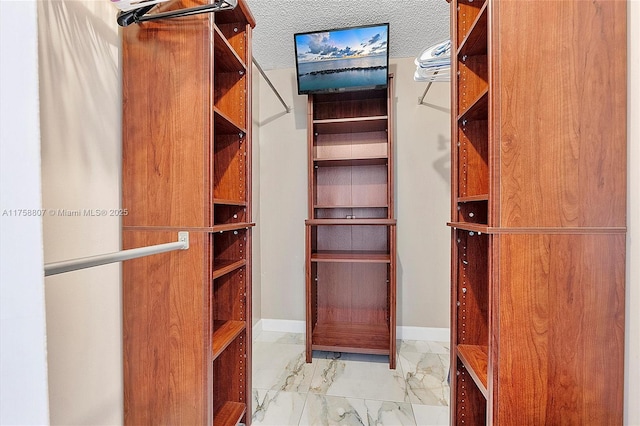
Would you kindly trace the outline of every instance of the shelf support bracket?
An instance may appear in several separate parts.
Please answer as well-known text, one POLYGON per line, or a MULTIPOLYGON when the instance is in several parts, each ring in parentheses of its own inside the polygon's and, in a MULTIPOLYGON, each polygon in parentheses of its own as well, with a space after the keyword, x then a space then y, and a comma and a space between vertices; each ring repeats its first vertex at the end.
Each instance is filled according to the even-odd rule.
MULTIPOLYGON (((418 103, 419 105, 423 103, 423 101, 433 82, 433 80, 432 80, 430 81, 429 81, 427 86, 420 98, 419 96, 418 103)), ((434 77, 438 74, 438 70, 437 70, 433 73, 432 77, 434 77)))
POLYGON ((252 57, 252 61, 262 76, 266 81, 269 86, 275 94, 276 95, 278 99, 284 107, 287 113, 291 112, 291 108, 286 104, 281 96, 270 80, 265 73, 254 57, 252 57))

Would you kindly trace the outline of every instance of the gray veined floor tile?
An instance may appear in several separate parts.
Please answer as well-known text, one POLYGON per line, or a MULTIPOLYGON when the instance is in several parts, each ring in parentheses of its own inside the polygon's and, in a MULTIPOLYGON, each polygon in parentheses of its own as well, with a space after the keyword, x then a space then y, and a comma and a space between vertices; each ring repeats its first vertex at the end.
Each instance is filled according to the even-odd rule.
POLYGON ((449 426, 450 422, 449 421, 449 407, 445 406, 433 406, 412 404, 412 406, 417 426, 449 426))
POLYGON ((252 369, 252 384, 254 388, 307 393, 309 389, 315 365, 305 363, 305 354, 304 345, 254 342, 253 346, 252 369))
POLYGON ((316 394, 309 393, 299 425, 312 426, 320 425, 327 426, 412 426, 416 425, 411 404, 386 401, 377 401, 316 394))
POLYGON ((449 348, 447 342, 399 341, 399 353, 396 371, 389 369, 388 357, 372 355, 314 351, 312 364, 305 363, 304 338, 303 334, 264 332, 256 337, 253 344, 253 424, 281 426, 298 425, 335 425, 400 426, 405 425, 428 426, 449 425, 449 387, 447 380, 449 369, 449 348))
POLYGON ((448 355, 428 353, 407 352, 403 352, 399 358, 399 362, 402 366, 405 373, 405 383, 408 399, 405 401, 417 404, 436 406, 449 406, 449 386, 447 380, 449 368, 449 359, 448 355))
POLYGON ((396 370, 389 369, 388 362, 382 363, 375 363, 352 360, 332 359, 319 359, 314 361, 316 367, 309 391, 311 393, 335 396, 357 397, 364 399, 404 402, 406 393, 405 382, 401 367, 398 363, 396 370))
POLYGON ((429 353, 444 354, 450 354, 450 346, 449 342, 417 341, 419 340, 402 340, 398 345, 400 353, 409 352, 429 353))
POLYGON ((295 426, 299 424, 300 418, 304 407, 306 395, 302 393, 267 390, 253 389, 252 396, 253 400, 252 403, 253 407, 252 424, 255 425, 286 426, 295 426))

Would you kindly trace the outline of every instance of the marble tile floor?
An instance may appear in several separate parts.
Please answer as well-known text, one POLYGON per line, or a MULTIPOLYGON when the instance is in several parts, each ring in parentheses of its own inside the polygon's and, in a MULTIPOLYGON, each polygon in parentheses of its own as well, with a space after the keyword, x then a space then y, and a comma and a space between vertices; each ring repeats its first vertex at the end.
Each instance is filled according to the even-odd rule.
POLYGON ((389 369, 387 356, 382 356, 315 351, 312 364, 305 363, 304 334, 270 332, 264 331, 253 339, 253 405, 252 424, 277 426, 300 425, 326 425, 405 426, 449 425, 449 387, 447 381, 449 366, 449 344, 444 342, 398 341, 399 353, 396 370, 389 369))

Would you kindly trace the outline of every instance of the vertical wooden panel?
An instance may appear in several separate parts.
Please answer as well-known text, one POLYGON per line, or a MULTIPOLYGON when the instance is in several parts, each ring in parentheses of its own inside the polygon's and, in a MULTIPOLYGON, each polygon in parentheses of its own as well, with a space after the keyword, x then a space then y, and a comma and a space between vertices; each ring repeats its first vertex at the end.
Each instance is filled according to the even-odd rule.
POLYGON ((501 266, 499 299, 496 303, 498 337, 495 364, 496 391, 498 395, 496 418, 503 424, 592 424, 607 425, 622 424, 623 386, 623 367, 621 363, 624 347, 624 303, 625 239, 623 235, 526 235, 500 236, 501 266))
POLYGON ((620 160, 626 156, 626 1, 604 1, 502 2, 499 9, 499 42, 496 46, 495 67, 499 69, 500 85, 496 93, 503 104, 498 119, 502 177, 500 181, 501 203, 500 225, 505 227, 562 226, 602 227, 624 226, 626 211, 626 163, 620 160))
MULTIPOLYGON (((251 423, 250 379, 251 349, 251 230, 209 235, 211 225, 251 219, 251 128, 244 129, 251 121, 251 32, 255 22, 243 0, 239 0, 237 9, 221 14, 204 14, 132 25, 123 30, 123 205, 130 213, 123 219, 125 248, 175 241, 178 230, 190 229, 190 249, 126 262, 123 268, 123 311, 125 374, 125 423, 134 425, 177 424, 200 425, 211 424, 218 409, 238 418, 244 410, 243 423, 251 423), (222 261, 246 259, 244 266, 212 282, 212 269, 222 261), (219 347, 222 352, 213 362, 211 339, 216 319, 219 330, 233 330, 219 347), (214 193, 219 205, 214 207, 214 193)), ((158 6, 159 11, 178 9, 199 5, 197 0, 174 0, 158 6)), ((217 343, 226 338, 219 333, 217 343)))
POLYGON ((194 18, 185 22, 169 21, 158 24, 133 25, 123 30, 123 206, 130 213, 122 219, 125 226, 205 226, 208 219, 208 167, 209 109, 209 75, 207 69, 209 59, 207 21, 203 18, 194 18), (163 72, 157 64, 162 64, 172 72, 163 72))
MULTIPOLYGON (((207 375, 207 362, 210 345, 208 332, 201 314, 208 311, 209 294, 208 277, 208 257, 205 249, 204 234, 191 232, 190 237, 190 249, 125 261, 123 265, 123 290, 124 388, 125 424, 140 425, 151 424, 155 422, 166 424, 204 424, 206 417, 210 385, 204 379, 207 375)), ((159 232, 125 231, 123 235, 123 248, 132 248, 174 241, 177 234, 173 232, 159 232)))

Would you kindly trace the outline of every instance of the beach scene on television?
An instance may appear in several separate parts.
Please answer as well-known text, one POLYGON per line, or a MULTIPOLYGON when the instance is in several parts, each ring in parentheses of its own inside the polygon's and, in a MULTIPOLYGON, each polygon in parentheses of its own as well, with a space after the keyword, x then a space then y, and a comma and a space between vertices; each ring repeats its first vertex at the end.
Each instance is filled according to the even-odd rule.
POLYGON ((361 27, 295 35, 299 93, 309 93, 327 91, 347 90, 362 87, 387 86, 387 67, 388 25, 379 26, 361 27))

